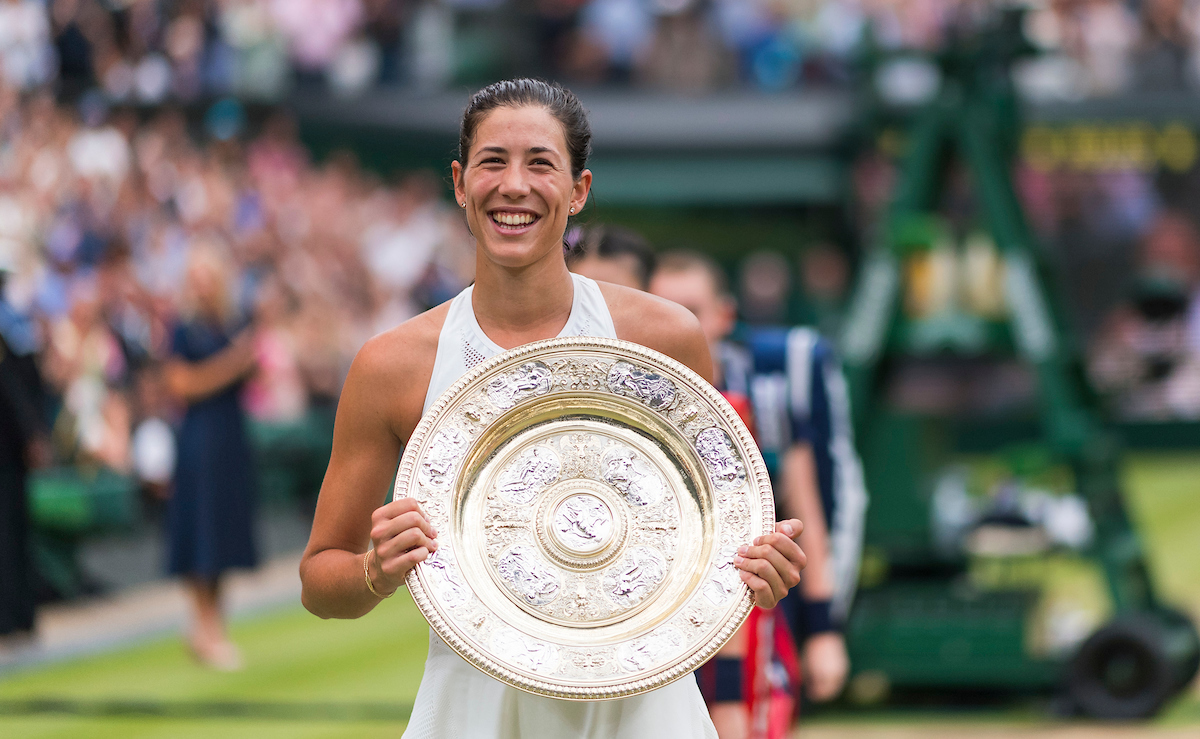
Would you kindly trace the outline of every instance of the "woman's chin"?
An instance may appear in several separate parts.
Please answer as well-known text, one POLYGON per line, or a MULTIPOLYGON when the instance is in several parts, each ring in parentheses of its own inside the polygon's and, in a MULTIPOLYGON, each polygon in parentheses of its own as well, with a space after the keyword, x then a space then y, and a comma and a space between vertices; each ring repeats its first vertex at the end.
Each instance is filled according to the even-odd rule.
POLYGON ((555 244, 550 246, 522 240, 520 241, 507 241, 500 243, 488 243, 479 245, 486 258, 498 266, 510 269, 518 269, 531 266, 543 260, 556 248, 561 249, 561 245, 555 244))

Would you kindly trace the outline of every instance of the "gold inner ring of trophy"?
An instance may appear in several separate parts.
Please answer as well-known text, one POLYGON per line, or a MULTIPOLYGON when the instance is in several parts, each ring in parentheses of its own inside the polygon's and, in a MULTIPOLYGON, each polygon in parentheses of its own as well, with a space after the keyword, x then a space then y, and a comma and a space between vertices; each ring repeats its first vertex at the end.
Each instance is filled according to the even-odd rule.
POLYGON ((570 569, 583 571, 597 569, 612 561, 623 551, 629 533, 628 508, 606 484, 586 478, 577 478, 559 482, 549 488, 543 495, 534 518, 538 542, 544 554, 556 563, 570 569), (580 508, 586 517, 589 507, 594 507, 603 516, 607 516, 607 527, 602 519, 591 524, 586 518, 580 522, 580 508), (594 529, 575 537, 561 529, 564 525, 594 529))
POLYGON ((684 598, 696 589, 715 548, 715 528, 709 512, 715 507, 708 484, 691 484, 704 479, 701 462, 685 441, 671 432, 667 421, 641 404, 601 392, 579 391, 564 396, 552 394, 523 404, 493 421, 489 430, 478 438, 463 463, 462 482, 457 486, 451 508, 455 511, 454 538, 462 547, 476 550, 477 556, 459 556, 459 566, 466 581, 487 608, 503 622, 535 638, 559 644, 614 644, 648 632, 667 619, 684 598), (510 592, 487 561, 484 510, 498 467, 520 448, 537 444, 537 439, 569 431, 572 426, 626 437, 636 446, 658 446, 675 471, 681 503, 686 500, 679 555, 663 587, 635 607, 611 617, 585 622, 559 619, 521 601, 510 592))

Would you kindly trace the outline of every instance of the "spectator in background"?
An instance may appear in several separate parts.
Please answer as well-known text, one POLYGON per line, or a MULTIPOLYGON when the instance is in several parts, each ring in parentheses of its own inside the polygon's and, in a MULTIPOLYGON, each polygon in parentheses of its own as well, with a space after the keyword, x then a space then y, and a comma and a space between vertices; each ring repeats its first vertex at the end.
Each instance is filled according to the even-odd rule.
POLYGON ((799 280, 805 306, 803 322, 814 327, 824 336, 838 336, 840 329, 840 319, 843 313, 851 276, 851 268, 843 252, 831 243, 817 243, 806 248, 799 259, 799 280))
POLYGON ((53 52, 50 42, 50 24, 42 2, 35 0, 0 0, 0 73, 17 89, 32 89, 51 80, 55 69, 53 52))
POLYGON ((1166 210, 1143 237, 1131 297, 1112 312, 1102 328, 1091 353, 1090 371, 1097 388, 1112 395, 1119 415, 1130 420, 1200 419, 1200 237, 1194 224, 1182 214, 1166 210))
POLYGON ((850 670, 842 628, 856 584, 866 498, 861 471, 849 427, 849 413, 842 378, 826 342, 811 328, 769 329, 750 332, 747 348, 729 341, 735 323, 736 304, 728 289, 725 274, 713 260, 690 251, 663 254, 650 284, 653 293, 688 307, 697 317, 710 344, 716 384, 754 432, 759 445, 771 459, 781 516, 796 516, 806 524, 800 540, 811 559, 800 585, 782 603, 792 622, 790 631, 769 612, 755 611, 750 622, 698 675, 721 739, 783 737, 790 731, 793 689, 803 668, 807 696, 821 703, 839 695, 850 670), (759 640, 763 633, 774 634, 768 645, 759 640))
POLYGON ((186 577, 195 620, 188 643, 199 663, 219 670, 237 670, 242 659, 227 633, 220 605, 220 578, 228 568, 255 566, 257 560, 255 542, 255 487, 251 451, 239 402, 239 391, 244 379, 256 369, 255 340, 250 328, 240 328, 230 293, 233 274, 227 258, 216 243, 209 242, 194 249, 187 268, 185 318, 175 329, 164 375, 168 389, 188 407, 179 430, 174 488, 167 510, 170 574, 186 577))
POLYGON ((85 463, 99 464, 121 471, 129 469, 130 412, 123 390, 129 369, 119 339, 103 319, 95 275, 86 273, 74 278, 68 291, 69 313, 52 324, 45 359, 47 376, 52 386, 63 399, 63 406, 56 421, 56 436, 63 458, 85 463))
MULTIPOLYGON (((784 618, 777 618, 775 612, 754 608, 749 619, 716 656, 697 671, 697 678, 720 739, 779 739, 789 733, 794 716, 793 689, 798 679, 795 648, 784 618)), ((714 384, 737 410, 750 429, 755 430, 750 401, 750 388, 753 365, 751 355, 743 348, 728 341, 736 323, 736 305, 728 290, 725 276, 718 265, 698 253, 677 251, 663 254, 651 281, 650 292, 688 308, 697 318, 708 342, 714 369, 714 384)), ((800 537, 808 536, 808 522, 800 537)))
POLYGON ((1143 0, 1141 4, 1142 20, 1141 37, 1136 46, 1134 56, 1135 89, 1142 92, 1153 91, 1182 92, 1195 87, 1197 70, 1193 68, 1195 37, 1196 9, 1183 0, 1143 0))
MULTIPOLYGON (((11 253, 0 251, 0 649, 32 636, 35 604, 32 567, 30 558, 27 492, 27 477, 30 466, 46 465, 50 459, 43 417, 44 401, 40 379, 34 357, 38 347, 36 330, 27 318, 19 314, 7 300, 4 289, 11 270, 11 253)), ((0 240, 0 250, 8 245, 0 240)))
POLYGON ((786 321, 792 282, 789 262, 781 255, 770 251, 757 251, 745 257, 740 266, 739 292, 743 319, 752 324, 777 324, 786 321))
POLYGON ((307 394, 300 368, 294 324, 294 300, 276 274, 264 277, 258 284, 255 308, 255 330, 254 348, 258 373, 246 383, 244 397, 247 411, 254 419, 270 422, 291 422, 300 419, 307 410, 307 394))
POLYGON ((644 290, 648 289, 651 276, 655 267, 655 255, 647 240, 636 232, 622 227, 597 224, 585 227, 574 234, 568 234, 568 241, 574 244, 567 253, 567 266, 571 271, 592 279, 644 290))

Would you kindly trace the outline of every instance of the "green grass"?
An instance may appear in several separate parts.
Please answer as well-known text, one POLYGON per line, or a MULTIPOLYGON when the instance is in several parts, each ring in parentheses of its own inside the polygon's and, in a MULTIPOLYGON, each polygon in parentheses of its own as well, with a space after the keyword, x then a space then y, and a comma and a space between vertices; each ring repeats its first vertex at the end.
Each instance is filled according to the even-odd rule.
POLYGON ((395 739, 403 732, 403 724, 370 722, 276 721, 239 718, 235 720, 177 720, 154 718, 124 718, 98 719, 86 717, 37 716, 38 717, 0 718, 0 735, 17 739, 108 739, 156 739, 161 736, 176 739, 210 739, 214 737, 242 737, 258 739, 385 739, 395 739))
POLYGON ((17 674, 0 683, 0 736, 43 737, 118 736, 198 736, 215 728, 224 736, 398 736, 417 691, 427 645, 427 626, 410 599, 404 595, 385 602, 364 618, 353 621, 322 621, 297 607, 236 622, 232 634, 243 650, 247 668, 229 675, 200 668, 191 660, 179 639, 169 638, 112 653, 17 674))
MULTIPOLYGON (((234 675, 211 672, 194 664, 177 638, 166 638, 107 654, 20 672, 0 681, 0 737, 256 737, 399 737, 418 685, 426 649, 427 626, 406 595, 385 602, 367 617, 353 621, 321 621, 298 607, 238 620, 232 630, 246 657, 247 669, 234 675)), ((1126 467, 1131 512, 1144 539, 1154 578, 1167 599, 1200 614, 1200 489, 1200 454, 1137 456, 1126 467)), ((865 712, 835 711, 816 715, 820 723, 935 723, 947 719, 947 714, 882 707, 865 712)), ((1017 705, 950 715, 958 721, 1037 723, 1048 721, 1039 708, 1017 705)), ((1156 722, 1161 727, 1200 724, 1200 702, 1195 691, 1170 706, 1156 722)))
POLYGON ((1191 606, 1193 614, 1200 616, 1200 452, 1175 454, 1139 455, 1131 458, 1125 469, 1124 480, 1130 512, 1143 539, 1153 578, 1165 599, 1181 606, 1191 606))

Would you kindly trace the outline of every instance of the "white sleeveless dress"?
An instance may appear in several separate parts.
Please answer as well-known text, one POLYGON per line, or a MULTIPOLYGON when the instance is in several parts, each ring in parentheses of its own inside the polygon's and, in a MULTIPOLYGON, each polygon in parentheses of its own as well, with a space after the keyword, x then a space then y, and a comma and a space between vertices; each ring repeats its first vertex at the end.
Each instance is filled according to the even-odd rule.
MULTIPOLYGON (((404 739, 674 739, 716 739, 717 735, 694 679, 689 675, 655 691, 630 698, 593 702, 563 701, 529 694, 489 677, 466 662, 430 630, 428 659, 404 739)), ((425 402, 425 410, 460 376, 481 361, 504 351, 481 331, 472 307, 472 287, 468 287, 453 300, 439 338, 434 367, 425 402)), ((559 336, 594 336, 616 338, 616 332, 604 298, 594 280, 573 274, 574 292, 571 314, 559 336)))

